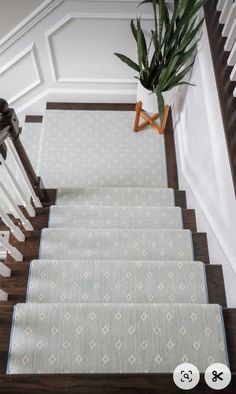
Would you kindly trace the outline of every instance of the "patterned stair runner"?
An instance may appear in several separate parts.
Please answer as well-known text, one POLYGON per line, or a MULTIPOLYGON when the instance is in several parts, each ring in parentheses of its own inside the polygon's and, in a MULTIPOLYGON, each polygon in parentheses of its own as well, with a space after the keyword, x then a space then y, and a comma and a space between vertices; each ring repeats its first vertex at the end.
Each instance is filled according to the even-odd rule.
POLYGON ((69 206, 52 206, 50 212, 49 227, 54 228, 85 227, 126 228, 139 228, 174 229, 180 229, 183 227, 182 218, 182 212, 180 208, 176 207, 149 207, 137 206, 133 207, 123 206, 79 206, 73 207, 69 206))
POLYGON ((144 206, 157 206, 166 207, 175 205, 174 198, 174 193, 173 189, 159 188, 124 187, 107 187, 103 188, 95 187, 89 187, 87 188, 58 188, 56 201, 57 205, 62 206, 64 205, 69 206, 85 205, 89 206, 94 205, 99 205, 144 206))
POLYGON ((175 302, 180 303, 207 303, 207 291, 204 264, 199 262, 159 262, 142 260, 134 261, 116 260, 118 261, 106 260, 83 260, 79 261, 61 260, 37 260, 31 262, 27 296, 27 302, 44 302, 48 303, 64 302, 93 303, 97 302, 106 303, 171 303, 175 302))
POLYGON ((133 120, 133 112, 90 111, 89 118, 86 111, 46 111, 43 124, 38 168, 47 188, 57 188, 56 205, 50 208, 49 228, 42 230, 39 258, 30 263, 26 303, 15 305, 7 372, 11 374, 96 373, 119 373, 172 372, 179 363, 188 362, 195 364, 202 373, 213 362, 228 364, 222 309, 219 305, 209 304, 204 263, 194 260, 192 232, 183 229, 182 209, 175 207, 175 191, 168 188, 164 137, 153 132, 149 129, 137 134, 131 132, 133 120))
POLYGON ((55 304, 18 304, 15 309, 8 367, 8 373, 96 373, 169 372, 182 362, 191 361, 202 373, 210 363, 217 362, 228 363, 225 347, 225 340, 221 309, 218 305, 162 304, 55 304))
POLYGON ((166 260, 185 260, 183 261, 193 260, 192 236, 190 230, 167 230, 139 229, 123 229, 85 228, 68 229, 64 228, 62 229, 44 229, 41 234, 40 255, 40 259, 129 259, 166 260))

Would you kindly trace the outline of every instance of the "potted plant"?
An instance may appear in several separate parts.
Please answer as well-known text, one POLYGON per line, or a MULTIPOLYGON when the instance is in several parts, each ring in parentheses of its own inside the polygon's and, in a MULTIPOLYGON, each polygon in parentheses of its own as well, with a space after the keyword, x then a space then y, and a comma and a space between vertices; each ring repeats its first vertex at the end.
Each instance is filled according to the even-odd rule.
POLYGON ((204 20, 202 18, 199 22, 199 10, 207 0, 174 0, 172 11, 167 6, 167 0, 144 0, 138 6, 147 3, 151 3, 153 8, 154 18, 154 29, 149 32, 149 43, 141 26, 141 18, 137 18, 135 22, 131 19, 131 29, 137 45, 138 64, 126 56, 116 52, 115 55, 138 73, 138 81, 137 102, 142 102, 142 109, 148 112, 159 112, 161 121, 163 120, 165 104, 170 104, 170 98, 172 89, 177 86, 189 83, 184 79, 193 67, 197 51, 198 35, 204 20))

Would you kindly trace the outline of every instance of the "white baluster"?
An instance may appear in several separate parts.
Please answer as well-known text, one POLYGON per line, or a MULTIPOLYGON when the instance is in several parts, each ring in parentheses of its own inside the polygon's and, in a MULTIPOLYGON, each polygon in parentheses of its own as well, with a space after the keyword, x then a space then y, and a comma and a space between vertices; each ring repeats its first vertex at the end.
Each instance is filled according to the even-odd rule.
POLYGON ((34 190, 28 177, 24 167, 21 161, 13 143, 11 139, 8 139, 6 142, 7 147, 10 152, 12 155, 21 173, 22 177, 23 178, 27 188, 33 200, 35 207, 39 207, 38 208, 42 207, 42 205, 34 190))
POLYGON ((23 255, 19 252, 17 248, 13 247, 1 234, 0 237, 0 244, 10 255, 14 260, 19 261, 23 261, 23 255))
POLYGON ((227 63, 230 66, 234 66, 236 63, 236 40, 232 49, 228 58, 227 63))
POLYGON ((35 216, 35 211, 30 202, 27 202, 27 199, 28 200, 23 191, 9 167, 4 159, 0 153, 0 160, 1 164, 7 175, 10 179, 23 205, 27 212, 31 217, 35 216))
POLYGON ((222 32, 222 36, 227 37, 229 34, 230 30, 232 27, 234 20, 236 17, 236 4, 233 4, 230 10, 227 18, 222 32))
POLYGON ((234 19, 234 21, 230 30, 229 34, 225 43, 224 50, 227 51, 231 51, 233 47, 234 43, 236 39, 236 19, 234 19))
POLYGON ((224 5, 222 9, 222 12, 221 13, 219 22, 222 24, 224 24, 225 23, 231 8, 233 3, 233 0, 224 0, 224 5))
POLYGON ((8 294, 4 291, 0 289, 0 301, 7 301, 8 299, 8 294))
POLYGON ((24 215, 13 199, 10 194, 1 182, 0 180, 0 189, 2 197, 6 204, 9 208, 10 212, 14 215, 15 218, 19 218, 25 230, 30 231, 34 230, 33 229, 33 227, 30 222, 24 215))
POLYGON ((25 239, 25 237, 23 233, 18 226, 16 226, 12 220, 0 206, 0 216, 5 225, 10 228, 11 232, 15 237, 18 241, 23 242, 25 239))
POLYGON ((11 269, 4 264, 5 263, 0 262, 0 275, 4 277, 10 277, 11 275, 11 269))
POLYGON ((218 0, 217 6, 217 10, 220 11, 222 11, 223 7, 225 3, 225 0, 218 0))
POLYGON ((232 81, 236 81, 236 65, 235 65, 230 75, 230 80, 232 81))

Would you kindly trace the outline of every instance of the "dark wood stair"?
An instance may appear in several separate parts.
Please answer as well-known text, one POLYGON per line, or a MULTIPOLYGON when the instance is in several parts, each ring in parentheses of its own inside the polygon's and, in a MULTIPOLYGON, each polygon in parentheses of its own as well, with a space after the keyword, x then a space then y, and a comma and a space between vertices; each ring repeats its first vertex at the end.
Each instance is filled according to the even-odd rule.
MULTIPOLYGON (((12 244, 18 248, 24 256, 24 262, 15 262, 8 256, 6 265, 12 270, 12 276, 8 278, 0 277, 0 287, 9 293, 9 301, 0 302, 0 394, 10 393, 19 394, 35 393, 54 394, 58 393, 83 394, 99 393, 106 394, 114 394, 124 392, 131 394, 178 393, 183 392, 174 385, 172 374, 100 374, 30 375, 5 375, 6 370, 9 344, 13 309, 16 303, 25 301, 30 261, 38 258, 41 230, 48 225, 49 206, 55 203, 56 190, 51 189, 46 192, 50 197, 44 204, 44 208, 37 209, 37 216, 30 219, 35 229, 33 232, 26 232, 26 243, 19 243, 11 236, 12 244)), ((206 233, 197 233, 196 219, 194 210, 187 209, 186 193, 179 190, 176 157, 172 121, 170 115, 165 136, 165 141, 167 161, 168 187, 173 188, 175 195, 175 205, 182 208, 184 229, 189 229, 192 233, 194 253, 195 260, 202 261, 206 264, 206 275, 208 290, 209 303, 216 303, 222 305, 230 364, 233 374, 231 383, 223 392, 232 394, 236 392, 236 309, 227 309, 227 307, 222 266, 210 264, 206 233)), ((134 104, 107 104, 47 103, 47 109, 82 110, 134 110, 134 104)), ((198 386, 190 391, 195 394, 213 392, 206 384, 202 375, 198 386)), ((26 122, 42 122, 42 117, 33 115, 26 117, 26 122)))

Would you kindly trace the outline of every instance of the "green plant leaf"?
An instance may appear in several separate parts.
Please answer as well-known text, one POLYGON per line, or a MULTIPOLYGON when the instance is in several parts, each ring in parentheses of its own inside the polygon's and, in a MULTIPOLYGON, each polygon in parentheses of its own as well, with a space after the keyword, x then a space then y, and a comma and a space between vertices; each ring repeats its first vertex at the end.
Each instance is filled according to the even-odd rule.
POLYGON ((132 32, 135 39, 137 42, 137 29, 135 25, 134 24, 134 20, 132 19, 130 23, 132 32))
POLYGON ((148 4, 152 5, 155 26, 148 41, 141 26, 141 19, 131 20, 130 24, 132 33, 136 42, 138 58, 138 65, 127 57, 120 54, 116 54, 121 60, 138 72, 137 77, 146 88, 156 93, 160 104, 160 108, 162 108, 162 92, 183 84, 191 84, 183 80, 192 69, 195 59, 197 51, 197 43, 199 40, 199 33, 201 29, 203 20, 198 21, 198 13, 201 6, 205 4, 207 0, 173 0, 174 6, 172 13, 167 7, 166 0, 142 0, 139 5, 148 4))
POLYGON ((140 72, 140 69, 138 65, 129 58, 126 56, 118 53, 114 53, 115 57, 116 56, 126 64, 130 67, 137 71, 138 72, 140 72))
POLYGON ((170 79, 169 80, 163 87, 163 91, 168 90, 169 90, 175 86, 176 86, 177 83, 181 82, 186 75, 187 74, 190 72, 194 64, 195 60, 193 62, 178 74, 174 76, 170 79))
POLYGON ((155 92, 157 96, 158 105, 159 109, 161 123, 163 121, 164 113, 164 107, 165 105, 163 96, 161 87, 158 84, 155 90, 155 92))

